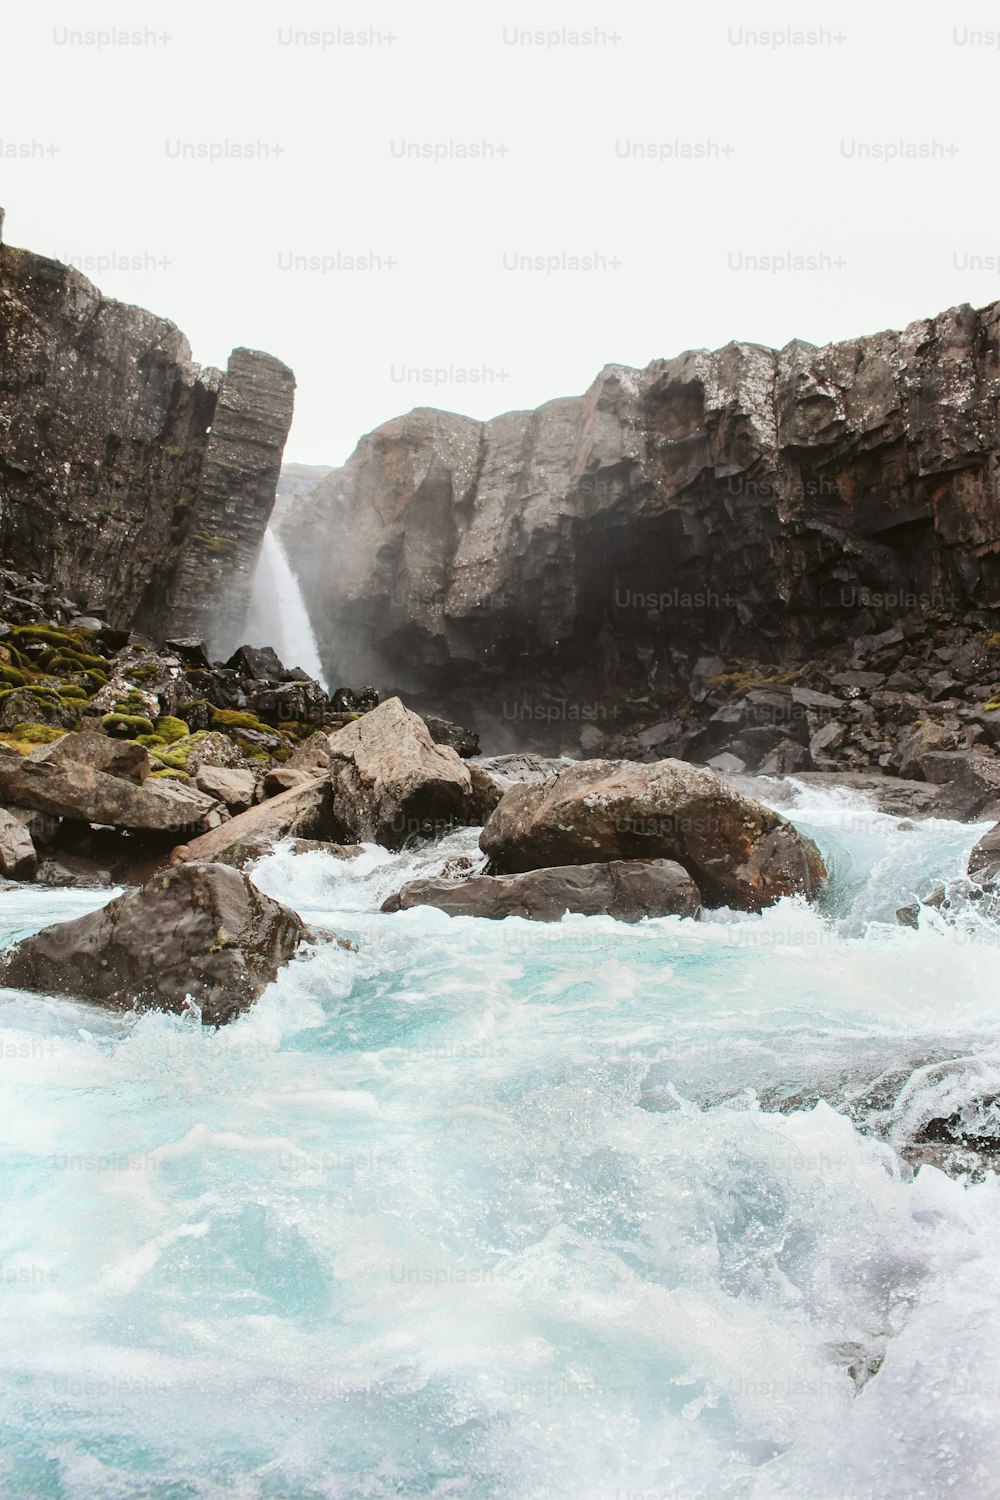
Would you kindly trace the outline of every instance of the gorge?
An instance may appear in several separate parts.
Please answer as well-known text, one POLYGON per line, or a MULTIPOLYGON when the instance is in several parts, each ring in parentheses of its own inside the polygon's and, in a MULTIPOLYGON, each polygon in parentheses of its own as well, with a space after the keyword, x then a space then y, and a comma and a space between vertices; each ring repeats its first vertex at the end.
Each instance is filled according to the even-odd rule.
POLYGON ((602 373, 587 394, 483 422, 423 408, 377 427, 338 470, 281 463, 295 381, 272 355, 236 348, 225 372, 199 368, 173 323, 104 298, 76 270, 0 245, 0 1363, 0 1491, 19 1500, 452 1496, 479 1500, 991 1498, 997 1466, 1000 1011, 995 980, 1000 898, 999 304, 824 348, 740 345, 602 373))

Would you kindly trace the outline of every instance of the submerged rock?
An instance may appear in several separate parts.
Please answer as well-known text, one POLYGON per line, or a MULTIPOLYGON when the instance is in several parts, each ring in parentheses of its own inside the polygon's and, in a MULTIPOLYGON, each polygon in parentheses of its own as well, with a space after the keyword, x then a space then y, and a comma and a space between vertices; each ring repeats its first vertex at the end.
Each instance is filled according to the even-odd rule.
POLYGON ((789 894, 813 895, 827 873, 815 844, 776 813, 734 790, 710 772, 670 760, 649 765, 603 761, 581 762, 540 783, 518 785, 508 790, 485 826, 479 843, 498 873, 513 873, 552 866, 614 860, 665 859, 679 861, 694 879, 706 904, 756 911, 789 894))
POLYGON ((697 917, 702 907, 697 886, 681 865, 671 860, 633 860, 545 868, 508 876, 479 875, 457 880, 437 878, 409 882, 382 904, 382 912, 395 912, 427 904, 451 914, 495 919, 516 916, 538 921, 557 921, 567 912, 588 915, 608 915, 625 922, 669 915, 697 917))
POLYGON ((295 912, 260 892, 243 874, 221 865, 186 864, 155 877, 138 890, 121 895, 99 911, 43 930, 0 957, 0 982, 9 987, 94 1001, 117 1010, 156 1009, 179 1013, 197 1007, 205 1024, 221 1026, 249 1008, 310 933, 295 912))
POLYGON ((968 876, 985 890, 992 892, 996 890, 1000 874, 1000 823, 997 823, 979 840, 970 853, 968 864, 968 876))

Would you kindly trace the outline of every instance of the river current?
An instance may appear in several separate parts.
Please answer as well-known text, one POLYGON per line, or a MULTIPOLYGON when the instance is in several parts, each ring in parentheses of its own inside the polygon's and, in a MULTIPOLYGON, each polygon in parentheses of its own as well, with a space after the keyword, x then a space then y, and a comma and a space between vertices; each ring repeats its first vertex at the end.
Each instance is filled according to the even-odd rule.
MULTIPOLYGON (((845 793, 797 789, 788 815, 818 840, 833 874, 820 909, 790 899, 760 916, 719 913, 631 925, 574 916, 552 925, 450 918, 428 908, 383 917, 378 904, 403 881, 477 845, 473 830, 399 856, 371 847, 355 862, 278 850, 252 872, 263 889, 358 948, 321 945, 289 965, 246 1017, 216 1033, 185 1017, 110 1014, 79 1002, 0 991, 0 1493, 21 1500, 378 1500, 395 1495, 460 1500, 784 1500, 993 1500, 1000 1484, 1000 1182, 978 1159, 915 1167, 909 1147, 931 1120, 957 1117, 976 1137, 1000 1136, 1000 928, 972 907, 954 923, 928 913, 917 931, 895 925, 895 908, 959 873, 982 827, 887 817, 845 793)), ((109 893, 5 888, 0 918, 2 942, 101 905, 109 893)))

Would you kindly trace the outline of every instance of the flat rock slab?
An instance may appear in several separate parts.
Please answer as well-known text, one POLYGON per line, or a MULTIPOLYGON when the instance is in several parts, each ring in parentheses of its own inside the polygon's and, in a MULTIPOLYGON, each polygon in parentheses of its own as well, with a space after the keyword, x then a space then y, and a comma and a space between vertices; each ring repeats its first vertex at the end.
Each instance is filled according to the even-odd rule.
POLYGON ((237 815, 221 826, 175 848, 171 854, 171 864, 211 861, 238 867, 248 858, 258 858, 266 847, 288 837, 321 838, 329 832, 330 812, 330 785, 326 776, 320 776, 304 785, 280 794, 237 815))
POLYGON ((116 1010, 155 1008, 180 1014, 196 1005, 205 1024, 223 1025, 250 1007, 309 933, 296 913, 260 892, 247 877, 223 865, 187 864, 154 877, 138 890, 122 895, 97 912, 46 929, 22 941, 0 960, 0 981, 5 986, 93 1001, 116 1010))
POLYGON ((740 794, 711 772, 673 759, 646 764, 599 760, 576 763, 541 783, 516 785, 506 793, 483 829, 480 844, 497 874, 509 874, 552 866, 635 859, 675 859, 691 874, 706 904, 756 911, 790 894, 813 895, 827 873, 816 845, 777 813, 740 794))
POLYGON ((429 879, 410 882, 383 903, 382 912, 394 912, 428 904, 455 916, 462 915, 496 919, 517 916, 538 921, 558 921, 567 912, 586 915, 608 915, 625 922, 669 915, 697 917, 702 907, 697 886, 682 866, 670 860, 618 861, 541 869, 509 876, 478 875, 463 880, 429 879))
POLYGON ((14 753, 0 755, 0 802, 56 816, 136 831, 201 833, 224 815, 217 802, 194 788, 167 780, 146 781, 141 785, 92 767, 81 760, 23 758, 14 753))

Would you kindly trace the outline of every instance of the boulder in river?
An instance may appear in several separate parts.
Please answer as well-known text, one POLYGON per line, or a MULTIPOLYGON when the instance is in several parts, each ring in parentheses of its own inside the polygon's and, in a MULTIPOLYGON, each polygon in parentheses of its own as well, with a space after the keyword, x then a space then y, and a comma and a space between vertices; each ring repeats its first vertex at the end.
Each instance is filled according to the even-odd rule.
POLYGON ((508 874, 547 867, 616 860, 665 859, 678 861, 694 879, 707 905, 756 911, 790 894, 814 894, 827 873, 816 845, 781 816, 731 788, 712 773, 680 761, 668 760, 646 765, 627 762, 595 761, 575 763, 543 782, 519 784, 508 790, 484 827, 480 842, 496 873, 508 874))
POLYGON ((182 1014, 195 1005, 204 1024, 223 1025, 250 1007, 309 933, 297 914, 259 891, 247 877, 224 865, 191 863, 156 876, 139 889, 118 897, 100 910, 48 928, 24 940, 0 959, 0 982, 9 987, 93 1001, 117 1010, 153 1008, 182 1014))
POLYGON ((476 789, 469 768, 451 747, 436 744, 422 719, 393 697, 329 737, 335 837, 343 841, 373 841, 391 849, 400 849, 410 838, 439 836, 454 826, 476 824, 480 818, 482 788, 476 789))
POLYGON ((697 917, 702 907, 697 887, 684 868, 674 861, 658 859, 586 864, 540 869, 507 876, 478 875, 458 880, 440 878, 410 881, 383 903, 382 912, 394 912, 428 904, 455 916, 462 915, 498 919, 514 916, 540 921, 557 921, 567 912, 589 915, 608 915, 625 922, 669 915, 697 917))

